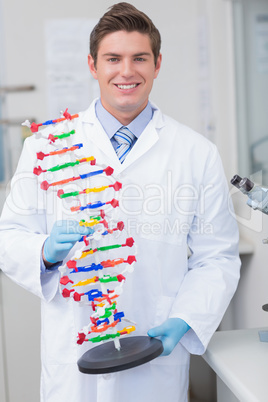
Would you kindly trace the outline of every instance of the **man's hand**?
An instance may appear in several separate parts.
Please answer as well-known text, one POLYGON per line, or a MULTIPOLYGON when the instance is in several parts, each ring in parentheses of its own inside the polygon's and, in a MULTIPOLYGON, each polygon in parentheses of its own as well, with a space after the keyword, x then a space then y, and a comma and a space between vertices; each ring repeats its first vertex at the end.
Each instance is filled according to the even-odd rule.
POLYGON ((167 320, 161 325, 153 328, 148 331, 148 335, 151 337, 159 337, 163 344, 164 349, 161 356, 169 355, 185 333, 191 328, 186 322, 179 318, 171 318, 167 320))
POLYGON ((76 242, 80 240, 81 236, 88 235, 95 231, 91 228, 80 226, 78 222, 73 220, 64 220, 55 222, 51 231, 50 236, 46 240, 43 247, 43 254, 44 263, 48 266, 56 263, 63 260, 67 255, 76 242))

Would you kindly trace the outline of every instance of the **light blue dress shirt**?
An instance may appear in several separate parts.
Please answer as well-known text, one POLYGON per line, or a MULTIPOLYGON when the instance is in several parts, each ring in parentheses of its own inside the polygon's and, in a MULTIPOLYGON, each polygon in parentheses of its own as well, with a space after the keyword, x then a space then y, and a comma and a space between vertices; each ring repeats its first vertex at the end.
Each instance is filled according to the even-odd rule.
MULTIPOLYGON (((122 124, 112 115, 104 108, 102 104, 100 98, 96 103, 95 107, 96 115, 101 124, 109 138, 115 150, 118 145, 116 141, 113 137, 116 132, 122 127, 122 124)), ((146 127, 152 118, 153 117, 154 109, 149 101, 147 105, 143 110, 129 125, 125 126, 135 135, 135 139, 132 144, 132 148, 135 143, 146 127)))

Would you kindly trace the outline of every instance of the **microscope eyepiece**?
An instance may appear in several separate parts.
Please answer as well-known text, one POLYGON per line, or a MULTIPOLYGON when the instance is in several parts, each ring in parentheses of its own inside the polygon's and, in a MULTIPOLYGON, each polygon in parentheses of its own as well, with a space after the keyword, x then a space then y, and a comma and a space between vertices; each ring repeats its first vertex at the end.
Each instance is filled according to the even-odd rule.
POLYGON ((231 180, 231 184, 238 188, 240 190, 244 193, 249 193, 247 192, 251 191, 254 186, 254 183, 246 177, 245 177, 242 179, 239 175, 235 175, 231 180))
POLYGON ((238 188, 240 188, 240 183, 242 179, 239 175, 235 175, 231 180, 231 184, 238 188))
POLYGON ((244 189, 247 192, 251 191, 254 186, 254 183, 252 181, 245 177, 245 179, 244 177, 240 183, 240 187, 244 189))

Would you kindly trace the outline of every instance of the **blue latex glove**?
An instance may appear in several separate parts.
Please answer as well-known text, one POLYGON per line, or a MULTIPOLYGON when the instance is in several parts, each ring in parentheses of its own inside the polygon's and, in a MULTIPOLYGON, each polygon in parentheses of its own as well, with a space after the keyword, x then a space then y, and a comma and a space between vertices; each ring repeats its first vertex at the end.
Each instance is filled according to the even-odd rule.
POLYGON ((183 320, 179 318, 171 318, 167 320, 161 325, 153 328, 148 331, 148 335, 151 337, 159 337, 163 344, 164 349, 161 356, 169 355, 185 333, 190 329, 190 326, 183 320))
POLYGON ((66 220, 62 221, 56 221, 54 224, 49 237, 45 241, 43 249, 43 257, 46 263, 54 264, 64 259, 75 244, 75 243, 81 239, 81 236, 88 235, 94 232, 92 228, 80 226, 78 222, 73 220, 66 220))

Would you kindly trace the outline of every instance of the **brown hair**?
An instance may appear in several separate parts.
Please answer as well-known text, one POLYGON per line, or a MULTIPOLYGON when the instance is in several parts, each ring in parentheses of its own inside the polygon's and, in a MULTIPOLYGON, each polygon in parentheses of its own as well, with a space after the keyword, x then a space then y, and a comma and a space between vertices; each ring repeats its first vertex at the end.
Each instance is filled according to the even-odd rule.
POLYGON ((147 34, 149 36, 155 63, 156 64, 160 52, 161 42, 161 37, 159 32, 149 17, 144 13, 140 11, 130 4, 125 2, 121 2, 110 7, 106 13, 102 17, 92 31, 90 37, 90 53, 94 61, 95 66, 96 68, 97 56, 100 43, 105 36, 116 31, 124 31, 131 32, 136 31, 143 34, 147 34))

